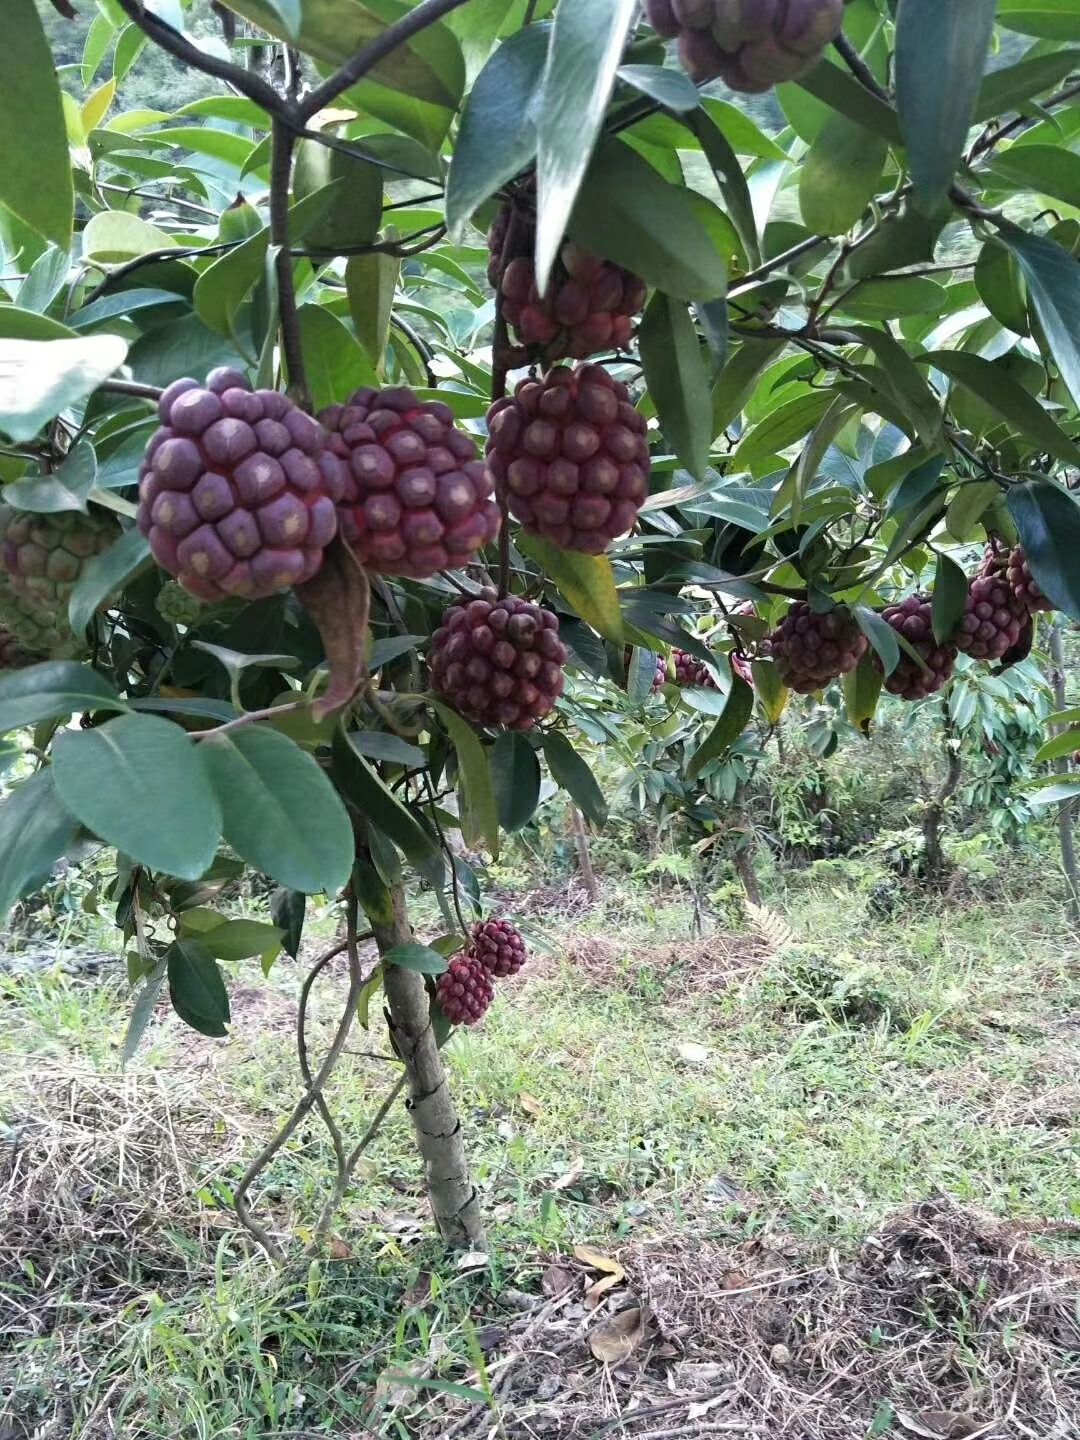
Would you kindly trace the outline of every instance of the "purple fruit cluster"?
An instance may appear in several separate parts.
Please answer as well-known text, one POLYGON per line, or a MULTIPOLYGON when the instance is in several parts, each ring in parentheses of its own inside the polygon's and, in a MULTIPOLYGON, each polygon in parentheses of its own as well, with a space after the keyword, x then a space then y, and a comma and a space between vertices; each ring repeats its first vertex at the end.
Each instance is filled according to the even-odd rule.
POLYGON ((629 532, 646 497, 651 466, 644 419, 632 406, 628 389, 598 364, 575 368, 553 367, 542 380, 522 380, 513 396, 496 401, 489 412, 489 459, 495 479, 506 486, 511 512, 526 528, 562 548, 600 555, 612 540, 629 532))
POLYGON ((933 635, 932 604, 929 596, 914 594, 899 604, 885 608, 881 616, 896 632, 907 640, 918 656, 918 661, 902 648, 898 666, 884 682, 885 689, 900 698, 909 701, 921 700, 940 691, 952 677, 958 653, 957 646, 950 644, 939 644, 933 635))
POLYGON ((159 564, 198 598, 213 602, 230 597, 263 598, 310 580, 320 568, 325 549, 337 532, 336 504, 344 495, 346 477, 343 465, 328 448, 325 430, 284 395, 270 390, 252 391, 245 375, 225 368, 213 371, 203 386, 189 377, 175 382, 164 391, 158 406, 162 424, 150 440, 140 473, 138 524, 159 564))
POLYGON ((465 566, 497 536, 501 516, 493 497, 492 478, 471 437, 455 427, 453 411, 442 402, 423 402, 408 388, 377 390, 368 388, 358 391, 345 405, 329 407, 319 417, 331 434, 331 447, 345 469, 344 499, 339 512, 342 533, 364 567, 373 572, 416 579, 428 579, 444 568, 465 566))
POLYGON ((444 1015, 454 1025, 474 1025, 484 1016, 494 997, 494 985, 488 970, 480 960, 468 953, 451 959, 447 970, 439 978, 436 984, 436 999, 444 1015))
POLYGON ((1054 611, 1054 605, 1046 596, 1034 578, 1025 551, 1020 547, 1015 547, 1006 559, 1006 574, 1015 598, 1022 603, 1030 613, 1054 611))
POLYGON ((977 660, 988 661, 1000 660, 1016 647, 1029 616, 1027 604, 1017 597, 1007 575, 1003 573, 995 557, 991 556, 981 570, 970 582, 965 613, 953 638, 958 649, 977 660))
POLYGON ((527 951, 523 937, 514 925, 504 920, 489 920, 477 923, 471 928, 468 954, 479 961, 495 980, 517 974, 527 961, 527 951))
POLYGON ((493 589, 472 600, 463 599, 450 607, 433 639, 429 662, 433 686, 473 723, 484 727, 523 731, 530 730, 553 709, 563 690, 567 651, 559 637, 558 620, 554 613, 515 597, 498 598, 493 589))
POLYGON ((682 687, 697 687, 717 690, 718 685, 710 670, 703 662, 684 650, 674 650, 672 657, 675 674, 675 683, 682 687))
POLYGON ((844 0, 646 0, 647 17, 659 36, 678 39, 680 60, 692 78, 700 83, 720 76, 731 89, 755 94, 796 78, 811 69, 842 28, 844 0))
POLYGON ((503 313, 520 343, 547 363, 561 358, 584 359, 595 354, 628 346, 635 320, 643 309, 647 291, 646 283, 630 272, 569 241, 563 245, 544 296, 539 293, 532 253, 535 241, 535 216, 518 209, 520 234, 512 258, 503 255, 514 211, 509 204, 500 212, 489 235, 489 283, 503 295, 503 313))
POLYGON ((867 650, 868 642, 849 612, 839 607, 821 614, 814 612, 806 601, 795 603, 768 642, 768 648, 784 685, 797 693, 810 694, 822 689, 834 680, 854 670, 867 650))

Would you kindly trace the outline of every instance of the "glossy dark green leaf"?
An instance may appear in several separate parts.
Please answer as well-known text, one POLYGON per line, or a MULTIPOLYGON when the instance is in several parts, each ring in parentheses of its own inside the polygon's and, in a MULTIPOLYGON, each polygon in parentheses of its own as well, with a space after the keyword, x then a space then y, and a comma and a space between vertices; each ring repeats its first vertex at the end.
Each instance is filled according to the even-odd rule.
POLYGON ((833 110, 891 142, 899 142, 901 138, 899 121, 896 112, 844 69, 828 60, 823 60, 797 82, 798 86, 833 110))
POLYGON ((125 710, 127 706, 110 683, 88 666, 72 661, 51 661, 0 675, 0 734, 25 726, 35 725, 42 721, 65 719, 72 714, 101 710, 125 710))
POLYGON ((1073 493, 1048 479, 1030 481, 1011 487, 1008 493, 1008 508, 1016 523, 1032 574, 1054 606, 1075 619, 1080 619, 1080 566, 1076 563, 1080 550, 1080 499, 1073 493))
POLYGON ((406 943, 394 947, 382 956, 383 965, 392 965, 426 975, 436 976, 445 972, 449 966, 445 957, 430 947, 415 943, 406 943))
POLYGON ((968 596, 968 578, 961 566, 947 554, 938 553, 932 605, 932 620, 934 636, 939 644, 947 643, 953 638, 964 615, 968 596))
POLYGON ((171 1004, 179 1017, 199 1033, 216 1038, 226 1037, 231 1016, 227 991, 219 966, 204 944, 197 940, 188 938, 174 941, 166 953, 167 977, 171 1004))
POLYGON ((981 85, 975 108, 974 121, 978 123, 1001 115, 1055 85, 1076 69, 1080 58, 1080 53, 1074 50, 1064 50, 1022 59, 1018 63, 1004 67, 988 75, 981 85))
POLYGON ((45 768, 15 786, 0 804, 0 925, 5 923, 12 906, 32 885, 45 883, 53 866, 74 842, 79 829, 78 822, 63 804, 57 794, 51 769, 45 768))
POLYGON ((1073 0, 1001 0, 998 19, 1000 24, 1018 33, 1059 40, 1080 40, 1080 17, 1073 0))
POLYGON ((726 265, 691 193, 664 180, 647 160, 619 140, 609 139, 600 143, 568 225, 571 238, 642 277, 647 283, 678 299, 711 300, 726 294, 726 265), (656 225, 656 216, 664 215, 664 225, 656 225))
POLYGON ((306 896, 301 892, 282 887, 276 890, 271 897, 270 904, 271 919, 283 934, 283 948, 294 960, 298 956, 302 937, 306 912, 306 896))
POLYGON ((86 512, 88 497, 96 482, 97 472, 97 459, 93 445, 86 441, 79 441, 52 473, 29 476, 3 488, 3 498, 6 503, 20 509, 41 513, 86 512))
POLYGON ((870 348, 888 377, 898 403, 910 417, 918 436, 925 446, 931 448, 940 442, 942 426, 941 405, 909 353, 887 330, 860 326, 854 333, 870 348))
POLYGON ((867 650, 855 668, 844 677, 843 685, 846 711, 849 722, 864 735, 869 736, 872 723, 883 688, 884 680, 880 667, 874 663, 874 651, 867 650))
POLYGON ((378 376, 373 363, 343 323, 324 306, 309 304, 301 306, 298 315, 307 378, 316 411, 347 397, 363 386, 378 385, 378 376))
POLYGON ((908 159, 917 194, 926 208, 937 205, 945 196, 960 164, 986 65, 986 58, 993 30, 996 0, 906 0, 899 0, 895 48, 897 106, 908 159))
POLYGON ((544 754, 553 779, 570 795, 580 809, 595 826, 601 827, 606 824, 608 816, 607 802, 588 764, 564 735, 557 730, 548 730, 544 736, 544 754))
POLYGON ((154 1014, 166 981, 167 971, 167 960, 163 957, 145 978, 133 1004, 122 1048, 122 1063, 125 1067, 133 1058, 154 1014))
POLYGON ((509 832, 520 830, 531 820, 539 801, 541 772, 536 753, 526 736, 518 732, 504 732, 497 737, 492 753, 491 764, 497 802, 500 827, 509 832))
POLYGON ((445 865, 437 842, 389 788, 359 752, 351 735, 348 739, 339 732, 333 741, 333 771, 336 785, 360 814, 392 840, 430 883, 440 888, 445 878, 445 865))
POLYGON ((517 536, 517 544, 522 551, 538 563, 542 571, 556 586, 578 615, 607 639, 620 644, 622 637, 622 618, 613 569, 607 556, 593 556, 563 549, 537 535, 526 533, 517 536))
POLYGON ((674 300, 658 290, 649 302, 640 326, 639 340, 646 381, 664 434, 684 467, 697 479, 702 479, 707 468, 713 435, 708 376, 699 339, 685 302, 674 300))
POLYGON ((900 662, 900 648, 896 633, 890 625, 876 612, 863 605, 852 606, 852 613, 860 628, 881 660, 886 677, 891 676, 900 662))
POLYGON ((150 557, 149 542, 137 529, 133 528, 121 535, 108 550, 91 558, 83 567, 69 600, 68 620, 72 630, 77 635, 83 634, 94 615, 109 598, 120 591, 148 562, 150 557))
POLYGON ((245 918, 224 920, 221 924, 199 932, 198 938, 200 942, 215 959, 231 963, 252 957, 274 958, 282 948, 284 936, 283 931, 276 926, 245 918))
POLYGON ((530 165, 536 153, 536 129, 532 114, 533 101, 542 80, 547 59, 550 26, 533 25, 500 44, 477 79, 465 106, 447 180, 446 211, 451 237, 458 244, 463 239, 466 225, 477 208, 504 184, 530 165))
POLYGON ((637 14, 637 0, 560 0, 554 19, 544 79, 537 105, 537 172, 538 218, 536 245, 537 286, 544 291, 593 152, 626 43, 637 14))
POLYGON ((1044 236, 1029 233, 1011 224, 999 226, 999 237, 1015 256, 1026 279, 1032 302, 1063 380, 1074 400, 1080 404, 1080 262, 1054 241, 1044 236))
POLYGON ((1002 325, 1019 335, 1026 335, 1029 330, 1027 299, 1025 284, 1015 255, 998 241, 988 240, 983 246, 976 264, 973 277, 979 296, 991 314, 1002 325))
POLYGON ((988 173, 1005 188, 1020 192, 1030 191, 1063 201, 1072 206, 1080 205, 1080 157, 1067 150, 1051 145, 1028 144, 1014 147, 995 155, 988 173))
POLYGON ((874 278, 862 282, 844 297, 838 308, 847 314, 870 320, 885 320, 913 314, 946 314, 948 307, 948 296, 944 286, 930 279, 920 276, 898 276, 893 278, 874 278))
POLYGON ((207 737, 200 745, 221 810, 225 840, 242 858, 281 885, 310 894, 322 892, 332 896, 346 883, 352 868, 354 849, 352 828, 344 806, 315 759, 282 733, 261 726, 207 737))
POLYGON ((474 848, 485 846, 495 858, 499 851, 499 819, 492 772, 487 753, 471 726, 449 705, 433 699, 431 703, 447 731, 456 751, 458 764, 461 830, 467 844, 474 848))
POLYGON ((345 281, 350 313, 359 340, 371 364, 378 370, 382 368, 388 340, 395 292, 402 263, 397 256, 380 255, 352 256, 346 264, 345 281))
POLYGON ((742 166, 732 144, 712 114, 704 109, 693 115, 685 122, 696 136, 719 184, 729 214, 750 264, 760 264, 761 253, 756 220, 749 188, 742 166))
POLYGON ((681 70, 653 65, 627 64, 618 69, 618 79, 654 100, 666 110, 678 113, 685 113, 700 107, 701 95, 689 77, 681 70))
POLYGON ((1052 417, 1034 397, 998 365, 979 356, 960 351, 939 351, 927 357, 931 364, 969 389, 987 403, 995 413, 1016 427, 1037 443, 1038 448, 1071 465, 1080 465, 1080 447, 1070 439, 1052 417))
POLYGON ((190 737, 178 726, 157 717, 131 714, 119 717, 90 730, 61 732, 53 743, 53 769, 59 798, 90 832, 144 866, 187 880, 197 880, 212 862, 222 831, 221 813, 201 756, 190 737))
POLYGON ((60 89, 53 58, 33 0, 5 0, 3 19, 3 44, 0 48, 0 201, 26 224, 66 252, 71 242, 74 205, 72 174, 60 89))
POLYGON ((372 925, 388 927, 394 923, 394 903, 390 890, 375 866, 358 857, 354 866, 352 883, 360 906, 372 925))
POLYGON ((714 436, 723 433, 741 414, 761 374, 777 355, 783 346, 783 340, 745 338, 728 360, 714 387, 712 399, 714 436))
POLYGON ((304 238, 305 248, 338 253, 373 241, 381 225, 383 198, 383 171, 372 163, 313 140, 303 140, 298 147, 293 179, 293 193, 297 202, 338 181, 332 201, 322 216, 307 232, 304 238))
POLYGON ((800 207, 804 223, 813 232, 832 236, 846 234, 863 216, 867 205, 878 190, 888 149, 887 141, 844 116, 832 115, 813 143, 800 168, 799 183, 800 207))
POLYGON ((740 676, 732 675, 732 686, 722 713, 715 726, 695 752, 687 771, 689 780, 697 780, 710 763, 723 757, 743 734, 753 713, 754 691, 740 676))

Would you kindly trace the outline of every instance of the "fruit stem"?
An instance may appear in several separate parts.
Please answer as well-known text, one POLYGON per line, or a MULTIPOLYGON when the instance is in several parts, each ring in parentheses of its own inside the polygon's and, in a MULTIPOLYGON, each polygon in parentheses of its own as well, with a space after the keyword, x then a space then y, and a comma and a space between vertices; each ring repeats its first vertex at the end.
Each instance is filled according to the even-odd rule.
POLYGON ((284 364, 288 377, 288 392, 303 409, 311 411, 311 397, 307 381, 299 323, 292 255, 289 244, 289 203, 293 155, 296 141, 293 131, 279 119, 275 119, 272 131, 272 150, 270 188, 270 242, 276 251, 275 264, 278 292, 280 332, 284 364))

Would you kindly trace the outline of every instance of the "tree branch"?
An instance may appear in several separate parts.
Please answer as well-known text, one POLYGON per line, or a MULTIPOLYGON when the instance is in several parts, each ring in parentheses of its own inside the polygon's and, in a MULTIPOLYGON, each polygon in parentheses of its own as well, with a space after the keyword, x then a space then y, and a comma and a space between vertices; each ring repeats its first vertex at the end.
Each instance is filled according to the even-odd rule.
POLYGON ((834 42, 835 47, 856 79, 875 96, 891 106, 892 100, 888 92, 878 81, 868 66, 845 35, 841 33, 834 42))
POLYGON ((273 87, 259 76, 231 62, 205 52, 193 44, 182 34, 143 6, 142 0, 116 0, 119 6, 133 23, 157 45, 183 64, 232 86, 240 93, 264 108, 272 116, 282 117, 287 111, 286 103, 273 87))
POLYGON ((282 120, 275 120, 272 133, 272 148, 270 194, 270 244, 276 248, 275 267, 277 281, 282 353, 288 375, 288 391, 302 408, 310 410, 311 398, 307 382, 300 331, 292 254, 289 245, 289 204, 293 156, 296 140, 294 133, 282 120))
POLYGON ((447 14, 464 4, 467 0, 421 0, 420 4, 384 31, 302 101, 297 108, 297 119, 304 124, 372 70, 397 49, 447 14))

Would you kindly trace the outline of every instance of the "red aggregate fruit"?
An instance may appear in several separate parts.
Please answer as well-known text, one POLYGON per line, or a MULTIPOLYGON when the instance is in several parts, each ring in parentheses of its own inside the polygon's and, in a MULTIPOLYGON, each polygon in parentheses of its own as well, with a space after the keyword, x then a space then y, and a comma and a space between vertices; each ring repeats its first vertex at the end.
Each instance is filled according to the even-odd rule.
POLYGON ((849 612, 839 607, 823 613, 815 613, 807 602, 799 601, 794 604, 769 641, 769 649, 783 684, 797 693, 810 694, 822 689, 834 680, 854 670, 867 650, 868 642, 849 612))
POLYGON ((336 503, 344 493, 345 469, 327 447, 327 434, 317 422, 276 390, 252 391, 245 375, 224 367, 211 372, 204 386, 185 377, 165 389, 158 406, 162 424, 149 441, 140 473, 138 524, 159 564, 193 594, 206 601, 263 598, 310 580, 319 570, 325 550, 337 532, 336 503))
MULTIPOLYGON (((904 700, 917 701, 939 692, 952 677, 958 653, 955 645, 938 643, 934 638, 932 622, 932 603, 926 595, 914 594, 898 604, 886 608, 881 616, 895 631, 909 642, 922 660, 922 665, 902 648, 898 667, 883 681, 886 690, 904 700)), ((874 657, 880 669, 880 660, 874 657)))
POLYGON ((1007 575, 1003 573, 995 557, 991 555, 980 571, 970 582, 965 612, 953 638, 957 648, 977 660, 992 661, 1000 659, 1017 647, 1029 613, 1026 603, 1017 596, 1007 575))
POLYGON ((544 296, 539 295, 534 264, 535 214, 521 205, 507 204, 496 218, 489 235, 489 282, 502 296, 503 314, 519 341, 541 360, 578 359, 629 345, 635 318, 642 312, 647 292, 646 283, 628 271, 569 241, 562 245, 544 296), (512 253, 506 251, 509 237, 512 253))
POLYGON ((339 512, 342 534, 366 569, 372 572, 416 579, 428 579, 443 569, 465 566, 497 536, 501 519, 487 465, 478 456, 476 441, 455 426, 453 411, 443 402, 422 402, 412 390, 403 387, 381 390, 362 388, 343 406, 331 406, 319 416, 331 434, 331 448, 345 465, 345 494, 339 512))
POLYGON ((1006 566, 1007 577, 1015 597, 1031 612, 1051 612, 1056 608, 1042 590, 1033 576, 1025 551, 1020 547, 1015 547, 1007 557, 1006 566))
POLYGON ((699 687, 718 690, 718 684, 707 666, 703 662, 684 650, 674 650, 672 657, 675 675, 675 683, 683 687, 699 687))
POLYGON ((518 973, 527 961, 527 951, 524 940, 517 928, 506 920, 490 920, 473 924, 468 954, 479 961, 493 978, 504 978, 518 973))
POLYGON ((436 984, 436 999, 446 1018, 454 1025, 472 1025, 477 1023, 487 1011, 494 997, 494 986, 488 971, 480 960, 470 955, 460 955, 450 960, 448 969, 439 978, 436 984))
POLYGON ((463 598, 445 611, 442 624, 434 636, 428 662, 433 685, 464 716, 479 726, 523 731, 530 730, 553 709, 564 690, 567 651, 559 636, 558 617, 552 612, 513 596, 500 599, 490 588, 474 599, 463 598))
POLYGON ((844 0, 645 0, 649 22, 662 38, 678 38, 680 58, 688 73, 698 82, 721 77, 731 89, 752 93, 761 92, 806 73, 819 60, 826 47, 839 35, 842 25, 844 0))
POLYGON ((488 457, 495 479, 506 487, 511 512, 526 528, 563 548, 591 554, 601 554, 612 540, 631 531, 647 493, 651 466, 644 419, 633 407, 627 387, 614 379, 602 366, 591 364, 576 368, 553 367, 542 380, 524 380, 512 396, 497 401, 489 411, 488 457))

